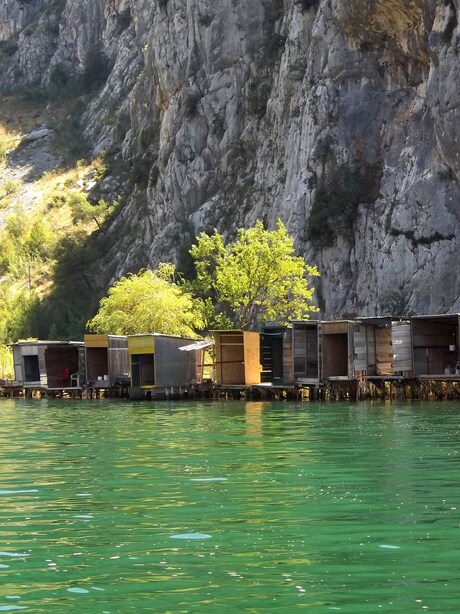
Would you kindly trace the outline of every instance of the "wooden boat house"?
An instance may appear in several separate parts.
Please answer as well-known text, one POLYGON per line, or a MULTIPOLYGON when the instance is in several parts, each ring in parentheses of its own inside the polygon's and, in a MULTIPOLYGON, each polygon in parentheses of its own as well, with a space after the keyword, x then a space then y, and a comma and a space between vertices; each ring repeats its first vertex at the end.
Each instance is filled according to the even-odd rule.
POLYGON ((14 386, 21 387, 30 394, 34 391, 49 392, 80 391, 85 382, 85 355, 83 342, 46 341, 33 340, 35 341, 20 341, 11 345, 13 352, 15 377, 14 386))
POLYGON ((360 325, 358 322, 347 320, 340 320, 336 321, 321 321, 323 377, 324 381, 333 380, 353 380, 356 378, 355 357, 355 334, 359 329, 360 325))
POLYGON ((266 324, 263 328, 260 334, 260 347, 261 379, 261 383, 270 383, 275 386, 293 385, 294 381, 292 344, 292 327, 266 324))
POLYGON ((196 371, 196 380, 191 382, 197 384, 212 383, 212 377, 211 377, 214 365, 212 360, 214 340, 205 339, 199 340, 187 345, 179 347, 180 351, 195 353, 196 371), (208 374, 204 372, 208 370, 208 374))
POLYGON ((154 333, 147 334, 131 335, 127 337, 131 382, 129 392, 130 398, 142 398, 148 393, 152 395, 160 396, 164 394, 168 396, 180 393, 182 387, 197 379, 197 357, 195 352, 189 352, 179 351, 182 347, 197 340, 154 333))
POLYGON ((412 364, 410 356, 410 321, 397 319, 386 316, 360 318, 354 331, 355 371, 371 378, 386 378, 396 376, 410 377, 412 373, 412 364))
POLYGON ((372 378, 385 378, 395 376, 394 361, 394 347, 398 347, 398 354, 396 361, 400 370, 407 365, 401 362, 402 353, 411 348, 407 343, 407 336, 405 335, 410 329, 406 326, 402 328, 400 324, 408 326, 408 322, 401 322, 388 316, 360 317, 354 332, 354 351, 355 355, 354 366, 356 374, 372 378))
POLYGON ((130 368, 128 350, 128 341, 126 336, 102 334, 88 334, 84 336, 84 342, 86 358, 86 379, 88 388, 92 388, 96 390, 111 389, 124 384, 129 384, 130 379, 129 372, 130 368))
POLYGON ((411 322, 408 320, 401 320, 399 321, 393 321, 391 331, 392 337, 393 359, 393 374, 401 376, 405 378, 413 378, 413 366, 411 344, 411 322))
POLYGON ((429 377, 431 380, 460 374, 459 333, 459 314, 447 314, 443 315, 412 316, 411 321, 411 327, 413 370, 415 377, 429 377))
POLYGON ((215 380, 217 385, 224 386, 249 386, 261 383, 260 346, 260 334, 256 332, 237 330, 226 330, 224 331, 214 331, 215 349, 215 380))
POLYGON ((293 363, 293 378, 295 382, 304 385, 318 385, 322 379, 322 354, 321 331, 321 323, 315 320, 292 321, 292 341, 293 363))
POLYGON ((398 320, 385 316, 359 318, 354 329, 354 368, 358 383, 357 398, 365 398, 369 396, 385 397, 387 393, 391 396, 395 390, 398 396, 404 395, 404 381, 412 376, 410 353, 410 322, 398 320))

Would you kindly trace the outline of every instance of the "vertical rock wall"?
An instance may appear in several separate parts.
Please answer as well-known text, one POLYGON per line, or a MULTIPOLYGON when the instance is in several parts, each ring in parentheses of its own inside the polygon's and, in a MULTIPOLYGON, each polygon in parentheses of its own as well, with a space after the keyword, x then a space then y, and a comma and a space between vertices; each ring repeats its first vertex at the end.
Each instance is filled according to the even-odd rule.
POLYGON ((84 113, 84 129, 96 152, 111 151, 130 166, 130 194, 111 230, 114 246, 107 257, 113 264, 115 274, 172 258, 187 267, 187 250, 195 234, 210 227, 228 233, 262 218, 270 227, 281 217, 295 238, 298 251, 322 270, 316 293, 324 318, 351 314, 460 312, 457 238, 459 223, 458 72, 458 3, 423 0, 258 0, 244 3, 228 0, 80 0, 42 2, 44 8, 36 14, 40 26, 26 36, 14 2, 8 1, 0 14, 0 36, 16 36, 19 49, 0 78, 0 88, 19 82, 47 87, 56 66, 78 76, 101 53, 106 61, 107 77, 84 113))

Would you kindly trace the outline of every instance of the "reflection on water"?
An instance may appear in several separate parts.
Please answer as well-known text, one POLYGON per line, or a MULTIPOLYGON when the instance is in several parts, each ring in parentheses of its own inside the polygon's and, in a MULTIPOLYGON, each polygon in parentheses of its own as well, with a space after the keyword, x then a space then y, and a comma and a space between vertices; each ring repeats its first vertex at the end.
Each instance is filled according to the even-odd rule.
POLYGON ((356 614, 380 611, 458 613, 460 590, 457 544, 460 524, 460 482, 459 478, 460 404, 386 404, 192 403, 131 403, 2 400, 0 442, 0 611, 113 613, 222 611, 281 612, 307 608, 316 613, 335 611, 356 614))

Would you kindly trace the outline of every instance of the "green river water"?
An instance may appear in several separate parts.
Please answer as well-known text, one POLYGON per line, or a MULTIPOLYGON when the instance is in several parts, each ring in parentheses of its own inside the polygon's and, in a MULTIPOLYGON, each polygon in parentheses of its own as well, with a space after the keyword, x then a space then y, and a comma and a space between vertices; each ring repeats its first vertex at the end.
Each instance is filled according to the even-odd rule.
POLYGON ((414 613, 460 613, 460 403, 314 404, 240 402, 204 403, 141 403, 94 401, 16 401, 0 400, 0 611, 35 613, 85 613, 288 612, 304 609, 315 614, 414 613))

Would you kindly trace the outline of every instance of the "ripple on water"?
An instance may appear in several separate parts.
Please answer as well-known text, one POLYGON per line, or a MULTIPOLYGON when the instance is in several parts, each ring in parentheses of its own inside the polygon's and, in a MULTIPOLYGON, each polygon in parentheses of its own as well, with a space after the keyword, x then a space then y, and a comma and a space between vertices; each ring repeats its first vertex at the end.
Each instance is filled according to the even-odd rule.
POLYGON ((254 612, 272 609, 288 613, 302 607, 327 614, 376 612, 412 603, 421 610, 424 603, 438 603, 443 614, 459 613, 455 550, 460 494, 457 465, 460 454, 460 402, 449 408, 412 402, 403 406, 396 404, 223 402, 134 404, 127 401, 76 402, 49 399, 41 401, 0 399, 2 422, 0 445, 3 472, 0 489, 39 491, 0 496, 3 546, 11 549, 0 558, 1 606, 28 606, 29 611, 58 609, 95 614, 141 611, 156 591, 160 610, 193 611, 202 604, 229 612, 243 608, 254 612), (408 513, 418 524, 407 527, 408 513), (21 600, 6 599, 5 595, 23 595, 21 600), (74 445, 61 446, 62 439, 74 445))
POLYGON ((40 492, 36 489, 27 489, 25 490, 0 490, 0 496, 3 495, 20 494, 32 493, 36 493, 40 492))
POLYGON ((89 593, 89 590, 77 587, 71 587, 67 589, 68 592, 80 594, 85 594, 89 593))
POLYGON ((202 540, 211 538, 212 536, 208 534, 200 533, 186 533, 184 534, 180 534, 172 535, 171 538, 175 539, 194 540, 192 539, 198 540, 202 540))
POLYGON ((227 478, 223 477, 211 477, 207 478, 191 478, 190 481, 195 482, 220 482, 227 481, 227 478))

